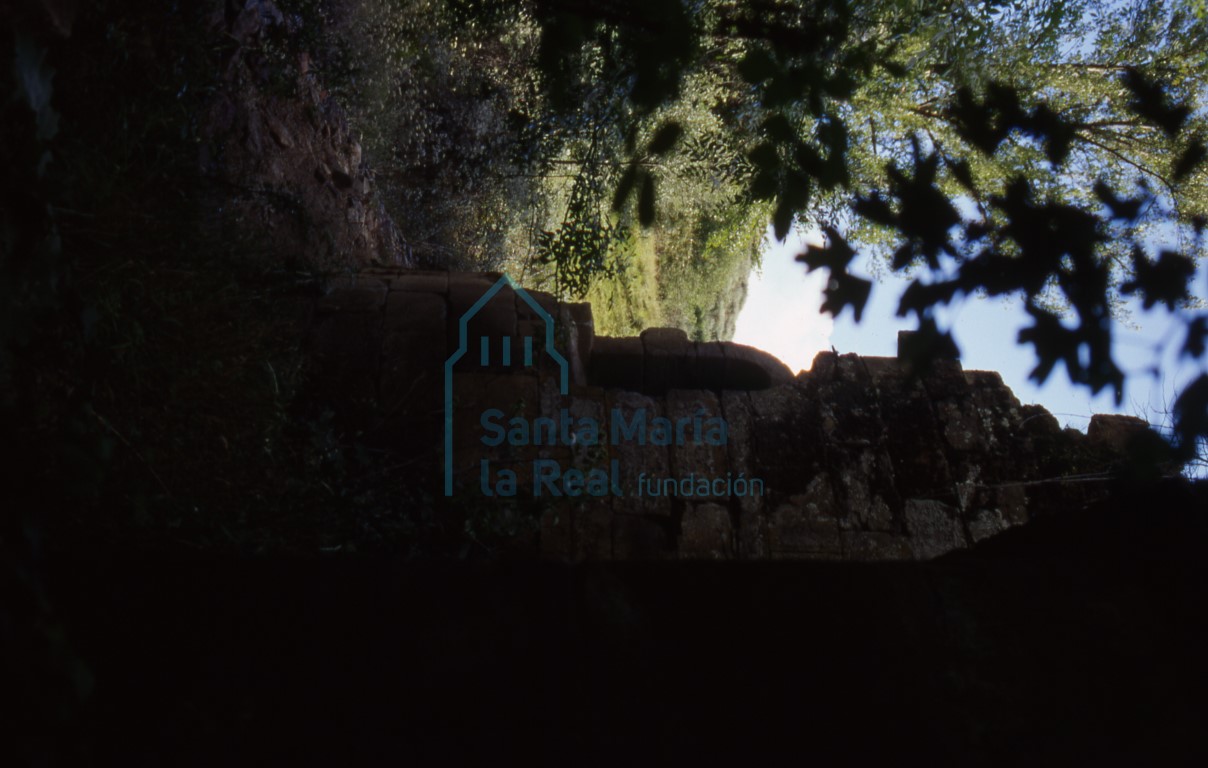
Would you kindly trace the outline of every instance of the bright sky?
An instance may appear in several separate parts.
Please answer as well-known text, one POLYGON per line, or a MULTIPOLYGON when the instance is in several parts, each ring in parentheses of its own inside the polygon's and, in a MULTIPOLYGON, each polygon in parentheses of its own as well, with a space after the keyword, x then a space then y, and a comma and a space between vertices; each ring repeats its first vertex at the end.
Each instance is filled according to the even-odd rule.
MULTIPOLYGON (((1031 324, 1018 299, 1011 303, 998 299, 967 299, 951 314, 941 316, 941 327, 953 328, 965 370, 997 370, 1022 403, 1041 403, 1064 425, 1085 429, 1093 413, 1121 413, 1140 416, 1160 425, 1174 397, 1175 387, 1187 383, 1198 371, 1193 365, 1179 364, 1175 355, 1184 337, 1179 323, 1172 323, 1164 311, 1144 313, 1137 308, 1132 318, 1138 329, 1120 328, 1115 343, 1117 361, 1128 376, 1123 403, 1117 407, 1111 394, 1104 391, 1092 399, 1087 388, 1071 386, 1063 366, 1058 366, 1042 388, 1027 378, 1036 361, 1031 347, 1016 344, 1018 330, 1031 324), (1144 372, 1159 362, 1164 381, 1144 372), (1164 357, 1155 356, 1155 346, 1167 348, 1164 357)), ((781 245, 769 235, 764 249, 762 269, 751 274, 747 301, 738 319, 734 340, 769 351, 795 370, 807 369, 818 352, 834 347, 841 353, 855 352, 867 356, 895 356, 898 330, 918 327, 913 319, 896 318, 896 305, 907 281, 890 276, 874 281, 872 296, 857 326, 849 309, 838 320, 819 313, 824 272, 810 274, 793 258, 805 248, 803 236, 793 235, 781 245)), ((1195 284, 1201 295, 1208 295, 1208 275, 1202 265, 1195 284)), ((867 276, 871 271, 858 266, 852 271, 867 276)))

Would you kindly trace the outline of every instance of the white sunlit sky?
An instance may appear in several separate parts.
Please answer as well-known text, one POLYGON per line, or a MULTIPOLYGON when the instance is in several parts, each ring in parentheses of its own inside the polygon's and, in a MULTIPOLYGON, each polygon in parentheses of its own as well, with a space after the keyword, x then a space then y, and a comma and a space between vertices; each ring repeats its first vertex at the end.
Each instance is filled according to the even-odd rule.
MULTIPOLYGON (((1072 385, 1063 365, 1056 366, 1043 387, 1028 378, 1036 362, 1032 347, 1017 344, 1018 330, 1031 324, 1020 299, 967 298, 939 316, 941 328, 950 328, 961 351, 962 366, 967 370, 997 370, 1021 402, 1044 405, 1062 425, 1085 430, 1092 413, 1120 413, 1139 416, 1163 427, 1177 390, 1199 372, 1193 364, 1179 362, 1177 352, 1183 341, 1182 325, 1163 310, 1144 312, 1137 306, 1132 308, 1129 326, 1117 325, 1114 354, 1127 379, 1122 402, 1117 405, 1113 394, 1104 389, 1094 398, 1086 387, 1072 385), (1147 372, 1158 366, 1160 377, 1147 372)), ((764 248, 761 268, 752 273, 746 303, 738 318, 734 341, 770 351, 795 371, 809 368, 816 353, 833 348, 843 354, 852 352, 867 356, 896 356, 897 331, 917 328, 915 319, 896 317, 897 302, 908 281, 889 272, 873 280, 872 295, 858 325, 848 308, 836 319, 819 312, 827 273, 823 270, 810 273, 794 257, 805 249, 807 242, 821 243, 820 235, 794 233, 783 243, 777 243, 769 232, 764 248)), ((1202 264, 1194 282, 1196 295, 1205 296, 1208 278, 1202 264)), ((861 255, 854 264, 851 272, 867 277, 873 274, 861 255)))

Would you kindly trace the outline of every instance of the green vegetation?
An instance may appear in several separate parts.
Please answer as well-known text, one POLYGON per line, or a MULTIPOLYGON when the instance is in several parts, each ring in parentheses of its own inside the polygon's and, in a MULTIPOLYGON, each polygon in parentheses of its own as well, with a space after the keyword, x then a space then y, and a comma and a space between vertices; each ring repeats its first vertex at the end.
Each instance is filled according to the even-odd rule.
POLYGON ((741 194, 748 163, 718 164, 719 153, 734 150, 726 121, 712 109, 725 84, 705 70, 692 76, 694 98, 633 124, 623 103, 625 73, 617 71, 607 43, 585 45, 575 56, 590 77, 555 91, 555 82, 540 66, 546 54, 538 20, 544 9, 533 3, 466 3, 453 0, 366 1, 315 5, 313 23, 323 32, 315 43, 325 62, 321 71, 347 106, 393 214, 418 259, 438 266, 509 271, 525 284, 571 298, 590 298, 597 306, 597 328, 601 333, 624 334, 655 324, 674 324, 701 338, 727 338, 766 225, 766 213, 741 194), (634 164, 658 171, 664 200, 675 200, 652 226, 643 227, 634 213, 614 210, 614 191, 634 164), (635 146, 649 144, 662 122, 692 125, 693 139, 670 152, 670 145, 634 161, 628 155, 635 146))
MULTIPOLYGON (((769 217, 782 238, 793 225, 840 226, 849 240, 893 260, 894 229, 870 216, 851 216, 850 199, 890 188, 889 166, 909 162, 915 141, 954 160, 937 171, 938 188, 1001 223, 991 202, 1019 174, 1055 203, 1094 207, 1096 180, 1126 194, 1139 180, 1155 193, 1128 230, 1139 236, 1173 220, 1185 227, 1208 213, 1204 168, 1173 178, 1172 157, 1191 157, 1203 112, 1176 137, 1131 111, 1119 76, 1135 63, 1160 76, 1170 99, 1195 100, 1204 89, 1204 22, 1197 4, 1064 2, 919 3, 908 0, 618 3, 410 1, 343 3, 323 23, 327 53, 376 167, 416 252, 433 263, 508 270, 532 286, 604 302, 600 330, 619 334, 651 321, 678 326, 701 338, 726 338, 733 329, 732 311, 769 217), (956 106, 998 89, 1018 95, 1020 111, 1044 108, 1039 119, 1060 116, 1070 127, 1060 175, 1036 130, 1013 134, 988 154, 963 133, 956 106), (639 223, 656 256, 657 291, 653 291, 634 236, 639 223)), ((1100 248, 1110 265, 1110 309, 1121 312, 1121 287, 1133 271, 1125 239, 1115 237, 1100 248)), ((1069 299, 1051 288, 1037 299, 1052 311, 1069 311, 1069 299)))
MULTIPOLYGON (((572 92, 587 76, 578 51, 595 46, 609 51, 605 69, 620 74, 628 169, 616 186, 615 211, 632 210, 644 225, 675 217, 684 197, 667 191, 682 179, 670 161, 651 165, 651 156, 674 158, 704 131, 688 117, 702 105, 725 126, 727 141, 711 154, 711 168, 738 168, 739 200, 768 203, 777 237, 804 223, 822 225, 830 243, 799 256, 808 268, 830 271, 824 309, 837 314, 850 305, 858 320, 870 293, 870 281, 847 272, 858 247, 877 249, 893 270, 915 270, 915 279, 900 301, 899 315, 917 315, 919 360, 953 343, 936 321, 934 308, 976 294, 1019 296, 1034 322, 1018 335, 1037 355, 1033 378, 1042 382, 1061 364, 1075 383, 1120 393, 1124 376, 1112 355, 1112 330, 1125 300, 1135 295, 1146 310, 1160 304, 1186 326, 1180 358, 1204 366, 1208 319, 1192 284, 1208 225, 1208 111, 1204 104, 1208 21, 1199 3, 1000 2, 931 4, 890 0, 843 0, 682 3, 633 1, 598 6, 550 1, 542 19, 543 66, 554 94, 572 92), (1155 245, 1148 235, 1161 232, 1167 242, 1155 245)), ((1174 404, 1175 446, 1184 459, 1195 455, 1208 435, 1208 372, 1182 391, 1174 404)))

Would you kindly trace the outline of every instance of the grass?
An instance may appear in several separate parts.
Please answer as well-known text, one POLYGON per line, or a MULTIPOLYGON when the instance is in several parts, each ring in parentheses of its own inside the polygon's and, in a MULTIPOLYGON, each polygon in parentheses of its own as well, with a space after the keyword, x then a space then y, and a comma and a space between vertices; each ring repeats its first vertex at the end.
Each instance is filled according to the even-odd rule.
POLYGON ((642 233, 635 228, 631 261, 615 274, 597 280, 585 298, 592 303, 596 334, 608 336, 623 336, 634 335, 646 328, 662 325, 664 313, 658 291, 659 263, 655 235, 642 233))

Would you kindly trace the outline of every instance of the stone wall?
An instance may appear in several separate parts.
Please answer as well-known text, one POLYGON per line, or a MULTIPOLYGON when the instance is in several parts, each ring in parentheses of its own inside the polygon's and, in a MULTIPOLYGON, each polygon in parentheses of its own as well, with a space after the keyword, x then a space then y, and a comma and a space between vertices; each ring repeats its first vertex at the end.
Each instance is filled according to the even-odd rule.
POLYGON ((1095 417, 1090 436, 1062 428, 1039 406, 1022 406, 995 372, 964 371, 957 360, 939 360, 922 376, 900 359, 820 353, 809 370, 794 376, 778 360, 758 350, 727 342, 694 343, 675 329, 649 329, 637 338, 595 337, 590 305, 561 303, 545 293, 520 291, 499 274, 423 272, 377 269, 335 279, 318 302, 312 339, 319 395, 378 445, 426 467, 420 476, 433 497, 444 498, 443 483, 452 484, 446 512, 486 504, 541 516, 535 546, 543 556, 572 560, 664 558, 922 560, 963 548, 1048 510, 1082 505, 1106 492, 1105 476, 1121 459, 1122 441, 1145 423, 1125 417, 1095 417), (450 474, 446 479, 446 429, 452 438, 450 474))

